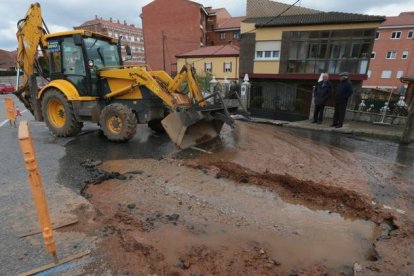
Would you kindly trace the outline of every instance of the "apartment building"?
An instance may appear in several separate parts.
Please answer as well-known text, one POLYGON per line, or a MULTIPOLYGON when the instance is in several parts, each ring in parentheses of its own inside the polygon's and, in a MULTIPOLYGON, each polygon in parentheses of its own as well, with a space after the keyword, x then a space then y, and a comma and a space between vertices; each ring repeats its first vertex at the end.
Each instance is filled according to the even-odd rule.
POLYGON ((403 12, 400 15, 386 18, 386 21, 381 24, 376 32, 374 48, 371 54, 371 61, 368 73, 368 79, 362 84, 366 88, 375 88, 383 90, 390 90, 399 91, 402 85, 400 78, 408 76, 414 76, 414 12, 403 12))
POLYGON ((334 86, 338 83, 340 72, 349 72, 356 91, 362 86, 362 81, 366 79, 376 31, 385 18, 380 16, 374 16, 336 12, 324 12, 298 7, 292 7, 286 15, 278 16, 289 5, 267 0, 248 0, 247 18, 242 22, 241 31, 240 56, 240 69, 241 77, 247 73, 252 83, 251 99, 252 107, 260 110, 260 115, 277 119, 288 119, 294 115, 299 119, 303 119, 307 117, 311 104, 313 87, 316 83, 321 73, 330 73, 334 86), (253 13, 255 17, 248 17, 253 13), (287 114, 292 115, 282 117, 287 114))
POLYGON ((95 19, 87 21, 79 26, 73 28, 76 29, 83 29, 99 33, 116 38, 122 37, 122 57, 126 64, 145 64, 145 50, 144 45, 143 32, 141 28, 137 28, 134 24, 128 24, 124 19, 123 23, 118 20, 113 20, 111 17, 108 21, 101 18, 99 18, 96 14, 95 19), (125 45, 130 45, 132 52, 132 59, 126 59, 125 45))

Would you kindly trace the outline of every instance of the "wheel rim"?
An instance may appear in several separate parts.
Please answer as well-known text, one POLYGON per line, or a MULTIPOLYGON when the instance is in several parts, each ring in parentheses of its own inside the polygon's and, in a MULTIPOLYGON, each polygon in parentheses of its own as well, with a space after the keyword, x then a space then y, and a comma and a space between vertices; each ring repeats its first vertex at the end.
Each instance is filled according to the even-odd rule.
POLYGON ((111 116, 107 121, 107 127, 112 133, 117 134, 121 132, 123 124, 122 123, 122 119, 117 116, 111 116))
POLYGON ((48 103, 48 109, 47 107, 48 113, 48 117, 52 125, 57 128, 61 128, 65 125, 66 119, 65 109, 63 104, 59 101, 54 99, 51 99, 48 103))

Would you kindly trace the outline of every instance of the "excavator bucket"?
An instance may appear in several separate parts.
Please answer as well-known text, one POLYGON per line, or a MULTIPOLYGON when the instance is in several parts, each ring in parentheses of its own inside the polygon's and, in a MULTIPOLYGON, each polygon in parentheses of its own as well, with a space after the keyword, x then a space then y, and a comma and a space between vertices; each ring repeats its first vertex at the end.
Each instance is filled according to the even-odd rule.
POLYGON ((232 126, 232 118, 226 118, 223 112, 219 112, 223 110, 209 110, 205 111, 195 110, 184 110, 180 111, 176 111, 168 115, 162 122, 163 126, 170 138, 179 148, 184 149, 207 142, 219 136, 223 125, 225 121, 229 121, 232 126))

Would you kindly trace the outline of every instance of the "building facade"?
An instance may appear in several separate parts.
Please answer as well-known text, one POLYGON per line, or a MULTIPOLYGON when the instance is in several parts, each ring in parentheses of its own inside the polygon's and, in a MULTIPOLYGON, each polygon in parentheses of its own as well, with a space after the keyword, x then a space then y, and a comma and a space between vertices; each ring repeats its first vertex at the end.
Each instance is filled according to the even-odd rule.
POLYGON ((82 29, 100 33, 117 39, 122 36, 122 56, 125 64, 145 64, 145 52, 144 43, 143 32, 141 28, 137 28, 134 24, 127 24, 126 20, 123 23, 118 20, 113 20, 111 17, 109 20, 105 20, 95 15, 95 19, 87 21, 77 27, 74 27, 74 29, 82 29), (132 59, 127 59, 125 49, 125 45, 129 45, 131 49, 132 55, 132 59))
POLYGON ((399 78, 409 76, 414 76, 414 12, 405 12, 397 16, 391 17, 387 17, 385 22, 382 23, 376 32, 374 48, 371 55, 371 61, 368 73, 368 78, 363 85, 366 88, 373 88, 385 90, 395 90, 399 91, 402 85, 399 78))
MULTIPOLYGON (((310 109, 313 87, 316 83, 321 73, 329 73, 335 87, 338 81, 340 72, 348 72, 356 90, 362 85, 362 81, 367 78, 368 68, 376 31, 381 22, 385 21, 383 17, 333 12, 319 12, 299 7, 294 7, 289 10, 291 14, 280 16, 268 16, 269 2, 274 10, 284 10, 284 4, 278 9, 279 3, 267 0, 248 0, 255 9, 254 14, 259 15, 260 3, 266 3, 261 7, 267 7, 263 13, 267 16, 250 18, 243 21, 241 29, 240 60, 240 69, 241 77, 248 74, 252 83, 251 99, 252 108, 268 111, 268 114, 258 114, 278 119, 290 119, 284 114, 291 114, 290 118, 305 119, 310 109)), ((247 14, 252 14, 248 9, 247 14)))
POLYGON ((185 64, 191 64, 200 75, 210 74, 218 80, 228 80, 237 81, 239 78, 239 47, 230 44, 225 45, 209 46, 200 48, 183 54, 177 55, 177 64, 180 69, 185 64))
POLYGON ((192 1, 186 0, 155 0, 142 8, 142 12, 141 16, 143 24, 146 60, 150 67, 154 70, 164 70, 173 75, 180 69, 177 64, 176 56, 202 47, 214 45, 224 45, 239 40, 239 34, 241 18, 233 19, 226 9, 213 9, 192 1), (220 33, 225 33, 220 39, 220 33))

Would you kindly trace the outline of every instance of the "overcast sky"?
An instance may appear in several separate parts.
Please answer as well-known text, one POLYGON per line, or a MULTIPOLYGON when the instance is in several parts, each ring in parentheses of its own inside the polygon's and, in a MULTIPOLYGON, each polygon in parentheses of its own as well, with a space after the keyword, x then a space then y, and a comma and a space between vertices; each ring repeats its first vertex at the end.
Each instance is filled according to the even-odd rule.
MULTIPOLYGON (((141 7, 152 1, 150 0, 119 0, 115 1, 111 0, 38 0, 42 6, 43 17, 49 28, 53 32, 71 29, 87 20, 92 19, 97 15, 106 19, 113 18, 121 21, 126 20, 130 24, 141 25, 139 15, 141 11, 141 7)), ((333 11, 350 12, 389 16, 398 15, 401 11, 414 11, 414 0, 349 0, 343 1, 321 0, 302 0, 298 5, 325 11, 333 11)), ((29 6, 35 0, 0 0, 0 49, 14 50, 16 47, 16 39, 15 37, 17 21, 24 16, 29 6)), ((198 0, 198 2, 206 6, 221 7, 225 7, 234 16, 246 15, 246 0, 198 0)), ((296 0, 280 0, 280 2, 291 4, 296 0)))

